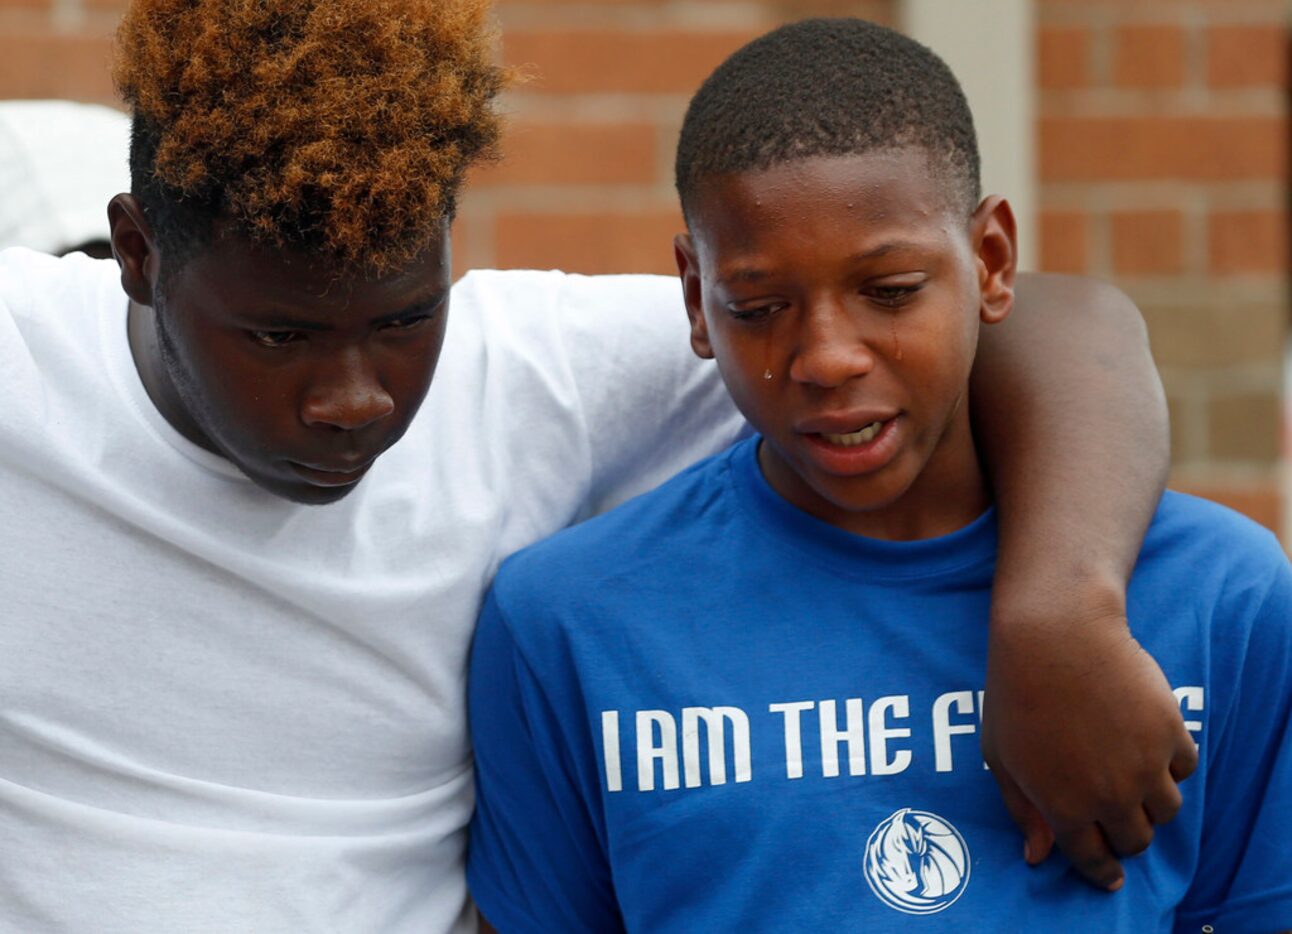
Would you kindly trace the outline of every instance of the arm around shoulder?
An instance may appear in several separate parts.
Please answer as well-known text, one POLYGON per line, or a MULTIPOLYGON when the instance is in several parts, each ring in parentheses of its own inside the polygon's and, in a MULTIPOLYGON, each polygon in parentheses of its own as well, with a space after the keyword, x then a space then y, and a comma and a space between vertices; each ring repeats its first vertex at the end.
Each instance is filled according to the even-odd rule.
POLYGON ((1056 842, 1083 875, 1101 887, 1118 888, 1123 873, 1115 857, 1143 851, 1153 836, 1145 811, 1167 821, 1180 807, 1175 782, 1193 771, 1197 756, 1162 671, 1130 635, 1125 614, 1127 581, 1164 485, 1169 459, 1167 411, 1140 314, 1128 297, 1110 285, 1075 277, 1033 275, 1018 277, 1016 309, 1009 319, 983 334, 971 388, 975 433, 999 503, 1000 546, 992 606, 983 747, 1011 811, 1027 834, 1030 861, 1038 862, 1056 842))

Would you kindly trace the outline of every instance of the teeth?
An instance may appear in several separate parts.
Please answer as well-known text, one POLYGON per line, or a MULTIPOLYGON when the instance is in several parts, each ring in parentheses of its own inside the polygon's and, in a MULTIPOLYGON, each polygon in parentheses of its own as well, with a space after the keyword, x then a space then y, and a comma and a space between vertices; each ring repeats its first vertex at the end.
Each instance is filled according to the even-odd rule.
POLYGON ((822 437, 834 444, 844 446, 854 446, 866 443, 872 440, 882 428, 882 422, 875 421, 857 431, 844 434, 836 434, 822 433, 822 437))

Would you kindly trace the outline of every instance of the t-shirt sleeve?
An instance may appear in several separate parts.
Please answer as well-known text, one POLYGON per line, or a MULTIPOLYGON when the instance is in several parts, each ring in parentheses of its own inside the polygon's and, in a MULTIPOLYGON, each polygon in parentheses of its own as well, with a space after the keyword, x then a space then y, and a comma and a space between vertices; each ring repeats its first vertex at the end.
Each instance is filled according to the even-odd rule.
POLYGON ((1177 933, 1204 931, 1207 924, 1220 934, 1265 934, 1292 929, 1292 812, 1292 570, 1280 552, 1271 566, 1273 582, 1262 598, 1254 594, 1245 617, 1251 620, 1233 702, 1216 744, 1205 750, 1215 764, 1208 773, 1199 864, 1189 894, 1176 916, 1177 933))
POLYGON ((587 750, 572 749, 569 736, 578 713, 552 701, 521 655, 499 605, 496 589, 489 594, 474 639, 469 684, 470 722, 475 755, 477 802, 471 829, 467 872, 468 884, 481 913, 502 934, 533 932, 608 934, 623 930, 597 818, 576 765, 587 750))
POLYGON ((700 459, 723 450, 749 430, 728 396, 714 361, 698 359, 690 348, 689 327, 680 284, 674 277, 634 275, 588 277, 572 275, 565 278, 561 298, 562 335, 585 418, 591 457, 591 488, 583 516, 599 513, 651 488, 700 459))

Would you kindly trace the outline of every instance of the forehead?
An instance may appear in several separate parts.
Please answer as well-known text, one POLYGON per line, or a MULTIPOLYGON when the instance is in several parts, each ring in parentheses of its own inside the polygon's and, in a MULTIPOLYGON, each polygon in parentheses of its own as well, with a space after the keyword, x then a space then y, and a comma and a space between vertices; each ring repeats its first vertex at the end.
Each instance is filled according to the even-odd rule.
POLYGON ((226 230, 188 260, 167 283, 167 297, 172 303, 180 301, 196 312, 218 316, 266 312, 290 312, 293 317, 327 324, 354 314, 373 315, 392 312, 430 298, 447 288, 449 274, 448 235, 443 232, 426 251, 402 267, 379 274, 339 270, 325 259, 298 252, 272 249, 226 230))
POLYGON ((770 237, 816 234, 826 228, 833 235, 841 224, 860 229, 913 230, 933 225, 941 228, 959 217, 958 202, 949 180, 935 170, 925 151, 917 147, 839 156, 812 157, 778 164, 767 169, 707 177, 697 184, 690 214, 694 234, 709 249, 737 250, 770 237))

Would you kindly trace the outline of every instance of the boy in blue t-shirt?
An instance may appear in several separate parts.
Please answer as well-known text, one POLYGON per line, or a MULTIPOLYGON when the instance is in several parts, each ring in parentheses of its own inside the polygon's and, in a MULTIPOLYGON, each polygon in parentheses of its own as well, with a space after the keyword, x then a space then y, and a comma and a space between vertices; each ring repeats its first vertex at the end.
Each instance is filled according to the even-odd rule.
MULTIPOLYGON (((510 559, 499 573, 475 638, 470 699, 479 793, 467 874, 481 912, 501 931, 610 932, 1013 930, 1277 932, 1292 922, 1292 571, 1272 535, 1219 506, 1168 492, 1148 533, 1128 594, 1133 633, 1166 671, 1202 754, 1175 821, 1159 828, 1152 851, 1126 862, 1125 888, 1114 896, 1078 883, 1075 870, 1057 855, 1030 869, 1019 858, 1018 836, 978 751, 989 599, 996 549, 994 514, 970 429, 966 393, 979 328, 1009 314, 1016 255, 1013 214, 1000 196, 979 199, 977 146, 965 101, 945 65, 919 44, 862 21, 834 20, 788 25, 735 53, 692 100, 678 148, 678 185, 690 233, 675 244, 697 355, 715 358, 734 400, 759 434, 609 514, 567 531, 510 559), (817 63, 849 62, 847 87, 812 87, 799 73, 817 63)), ((1153 836, 1151 805, 1137 834, 1153 836)))

